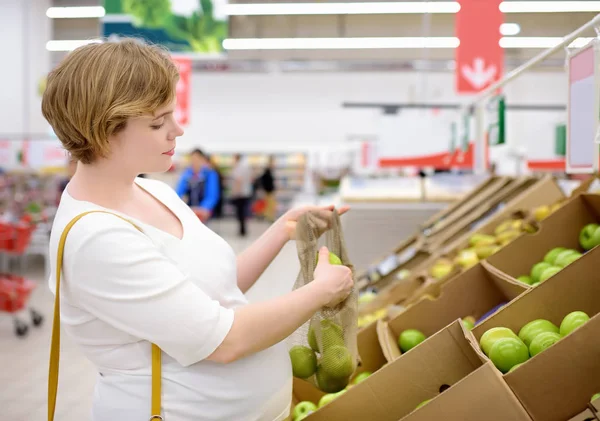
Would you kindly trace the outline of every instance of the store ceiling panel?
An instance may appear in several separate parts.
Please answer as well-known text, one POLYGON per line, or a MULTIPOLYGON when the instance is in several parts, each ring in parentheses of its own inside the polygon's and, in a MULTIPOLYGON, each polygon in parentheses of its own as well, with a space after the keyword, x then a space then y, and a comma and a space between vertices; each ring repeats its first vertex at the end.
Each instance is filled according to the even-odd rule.
MULTIPOLYGON (((454 37, 455 14, 450 13, 429 14, 355 14, 343 15, 321 14, 308 15, 230 16, 230 37, 234 39, 259 38, 285 38, 410 37, 454 37)), ((256 62, 289 61, 305 62, 344 61, 362 63, 361 68, 368 69, 368 63, 373 61, 373 68, 391 67, 414 68, 415 61, 432 60, 432 68, 448 68, 447 63, 439 66, 433 62, 445 63, 453 60, 455 51, 451 48, 442 49, 395 48, 391 49, 317 49, 233 50, 228 52, 228 61, 252 61, 248 68, 257 69, 256 62)), ((593 12, 574 13, 505 13, 505 21, 518 24, 521 32, 515 37, 562 37, 592 19, 597 14, 593 12)), ((101 27, 99 19, 83 19, 53 19, 53 39, 58 40, 87 39, 100 37, 101 27)), ((541 49, 506 48, 507 67, 517 65, 539 53, 541 49)), ((53 5, 57 7, 78 6, 102 6, 101 0, 54 0, 53 5)), ((292 3, 315 4, 338 3, 331 1, 296 0, 292 3)), ((230 4, 257 4, 257 1, 230 0, 230 4)), ((53 51, 53 61, 57 62, 66 53, 53 51)), ((262 0, 260 4, 275 5, 289 2, 262 0)), ((565 54, 554 56, 554 61, 546 64, 561 63, 565 54)), ((344 3, 366 3, 355 0, 349 0, 344 3)), ((592 29, 586 36, 590 37, 596 35, 592 29)), ((411 2, 415 4, 426 3, 432 4, 436 2, 411 2)), ((205 65, 201 64, 195 67, 205 69, 205 65)), ((239 65, 231 67, 243 68, 239 65)), ((341 66, 345 68, 356 66, 341 66)))

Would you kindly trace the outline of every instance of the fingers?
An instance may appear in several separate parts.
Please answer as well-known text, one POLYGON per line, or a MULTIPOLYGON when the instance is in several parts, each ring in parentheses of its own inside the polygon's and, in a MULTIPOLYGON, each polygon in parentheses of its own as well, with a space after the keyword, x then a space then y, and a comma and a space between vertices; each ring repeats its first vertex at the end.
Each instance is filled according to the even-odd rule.
POLYGON ((317 265, 319 266, 323 264, 323 262, 329 263, 329 251, 327 247, 324 246, 319 249, 319 259, 317 265))

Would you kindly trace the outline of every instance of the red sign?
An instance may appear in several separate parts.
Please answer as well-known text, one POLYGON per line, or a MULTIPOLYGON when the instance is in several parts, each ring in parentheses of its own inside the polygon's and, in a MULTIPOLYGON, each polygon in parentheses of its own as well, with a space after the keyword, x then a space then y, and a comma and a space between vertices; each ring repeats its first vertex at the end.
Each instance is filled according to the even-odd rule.
POLYGON ((503 51, 499 43, 501 38, 500 27, 503 22, 503 16, 499 8, 501 0, 459 0, 461 8, 456 17, 456 35, 460 41, 460 45, 456 50, 456 87, 458 93, 477 93, 502 77, 504 56, 503 51))
POLYGON ((173 57, 173 60, 178 67, 180 76, 176 87, 177 105, 175 112, 175 118, 180 125, 185 126, 189 123, 190 100, 191 86, 190 88, 192 64, 191 59, 186 57, 173 57))

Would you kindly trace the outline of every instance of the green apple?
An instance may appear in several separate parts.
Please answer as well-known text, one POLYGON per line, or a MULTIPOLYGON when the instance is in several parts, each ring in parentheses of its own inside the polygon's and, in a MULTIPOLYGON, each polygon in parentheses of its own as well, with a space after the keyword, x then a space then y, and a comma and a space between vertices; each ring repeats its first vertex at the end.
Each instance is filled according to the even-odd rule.
POLYGON ((321 365, 318 365, 316 372, 316 382, 319 389, 324 392, 330 394, 337 393, 345 389, 348 384, 348 378, 334 378, 328 375, 323 369, 321 365))
POLYGON ((543 261, 550 264, 551 265, 555 265, 555 261, 557 257, 559 254, 567 249, 563 247, 556 247, 549 251, 544 257, 543 261))
POLYGON ((540 277, 543 271, 550 267, 552 267, 552 265, 546 262, 539 262, 532 267, 530 275, 534 283, 540 281, 540 277))
POLYGON ((565 316, 563 320, 560 325, 559 332, 562 336, 566 336, 579 327, 588 321, 590 318, 585 312, 579 311, 574 311, 565 316))
POLYGON ((365 372, 360 373, 353 379, 351 383, 355 385, 365 380, 369 377, 372 373, 368 371, 363 371, 365 372))
POLYGON ((530 285, 534 282, 533 281, 530 276, 526 275, 522 275, 518 277, 517 280, 523 283, 530 285))
POLYGON ((462 319, 462 323, 464 327, 468 330, 472 330, 474 328, 474 324, 471 319, 467 318, 463 318, 465 319, 462 319))
POLYGON ((563 252, 558 256, 556 260, 555 265, 563 268, 572 263, 583 255, 579 252, 574 250, 568 250, 563 252))
POLYGON ((517 336, 511 329, 503 327, 496 327, 488 330, 483 334, 480 340, 480 345, 485 354, 489 356, 489 353, 494 343, 498 340, 504 338, 518 338, 517 336))
MULTIPOLYGON (((327 347, 332 346, 344 345, 344 341, 343 332, 341 326, 330 320, 325 319, 320 321, 321 331, 321 344, 324 351, 327 347)), ((318 342, 311 322, 308 333, 308 341, 309 345, 316 353, 321 351, 318 347, 318 342)))
POLYGON ((402 332, 399 337, 398 343, 400 348, 402 352, 406 352, 413 348, 422 342, 427 338, 423 333, 418 330, 414 329, 409 329, 402 332))
POLYGON ((509 373, 514 371, 515 370, 520 366, 524 364, 525 363, 521 363, 514 365, 509 371, 509 373))
POLYGON ((596 399, 600 399, 600 393, 597 393, 593 395, 590 402, 592 402, 596 400, 596 399))
POLYGON ((555 266, 551 266, 543 271, 540 276, 539 281, 539 282, 543 282, 545 281, 556 274, 562 270, 562 267, 555 266))
POLYGON ((315 373, 317 365, 317 358, 315 352, 310 348, 303 346, 293 346, 289 352, 294 377, 305 379, 311 376, 315 373))
POLYGON ((331 346, 326 348, 322 355, 320 362, 321 368, 328 377, 335 379, 348 379, 352 374, 355 368, 351 353, 349 351, 345 346, 331 346))
POLYGON ((551 322, 547 320, 543 319, 537 319, 528 323, 520 329, 518 336, 529 347, 534 338, 541 333, 546 332, 550 332, 559 333, 559 328, 551 322))
MULTIPOLYGON (((343 264, 340 258, 335 254, 331 252, 329 252, 329 263, 332 265, 343 265, 343 264)), ((319 253, 317 253, 316 262, 318 265, 319 253)))
POLYGON ((293 420, 296 421, 300 420, 305 417, 309 414, 317 410, 319 408, 313 402, 307 401, 302 401, 295 405, 292 415, 293 420))
POLYGON ((433 398, 429 399, 428 399, 418 404, 415 408, 415 410, 420 408, 422 407, 431 401, 433 398))
POLYGON ((370 302, 374 300, 377 296, 378 295, 371 291, 367 291, 359 295, 358 302, 360 304, 365 304, 370 302))
POLYGON ((318 408, 320 408, 334 400, 340 396, 344 393, 344 391, 340 391, 340 392, 333 393, 329 393, 321 397, 318 404, 318 408))
POLYGON ((590 250, 596 246, 600 244, 600 227, 597 223, 592 223, 585 226, 581 231, 579 237, 579 242, 584 250, 590 250))
POLYGON ((523 363, 529 359, 529 352, 526 345, 519 338, 513 337, 504 337, 506 338, 501 338, 494 342, 489 352, 489 358, 502 373, 506 373, 515 365, 523 363))
POLYGON ((558 342, 562 337, 559 333, 546 331, 539 334, 532 340, 529 349, 530 355, 533 357, 551 346, 558 342))

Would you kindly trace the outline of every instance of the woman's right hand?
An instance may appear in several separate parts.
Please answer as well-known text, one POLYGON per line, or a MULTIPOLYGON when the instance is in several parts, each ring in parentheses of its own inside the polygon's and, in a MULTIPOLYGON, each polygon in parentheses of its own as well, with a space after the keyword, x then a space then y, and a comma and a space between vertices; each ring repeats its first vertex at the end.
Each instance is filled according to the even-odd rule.
POLYGON ((329 251, 326 247, 322 247, 319 251, 319 257, 317 265, 314 272, 314 280, 319 286, 319 291, 323 294, 324 306, 329 307, 334 307, 346 299, 351 292, 354 284, 352 277, 352 272, 348 267, 340 265, 333 265, 329 263, 329 251))

